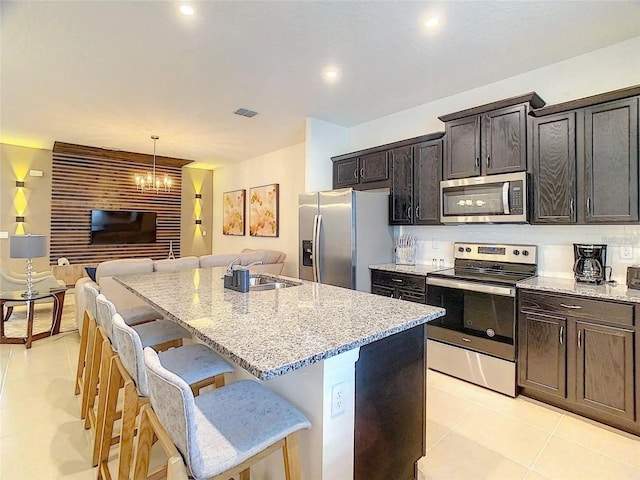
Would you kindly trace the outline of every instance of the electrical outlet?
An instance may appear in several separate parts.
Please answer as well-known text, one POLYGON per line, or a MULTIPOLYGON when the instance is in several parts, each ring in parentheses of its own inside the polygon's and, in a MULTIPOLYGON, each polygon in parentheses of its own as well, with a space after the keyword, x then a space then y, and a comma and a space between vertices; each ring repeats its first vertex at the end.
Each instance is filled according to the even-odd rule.
POLYGON ((345 404, 347 399, 345 398, 346 392, 346 382, 342 382, 337 384, 333 385, 332 389, 331 406, 331 417, 333 418, 338 416, 344 413, 346 408, 345 404))
POLYGON ((633 246, 629 245, 625 245, 620 248, 620 259, 626 259, 630 260, 634 258, 633 246))

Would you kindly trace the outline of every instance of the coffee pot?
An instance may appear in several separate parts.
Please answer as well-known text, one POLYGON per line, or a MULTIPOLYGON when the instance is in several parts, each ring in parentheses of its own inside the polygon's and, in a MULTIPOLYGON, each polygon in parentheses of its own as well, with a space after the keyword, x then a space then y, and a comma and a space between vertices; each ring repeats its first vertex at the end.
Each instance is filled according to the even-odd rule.
POLYGON ((606 273, 606 269, 611 267, 606 267, 606 253, 607 245, 603 244, 573 244, 574 248, 574 275, 577 282, 600 284, 605 281, 606 273))

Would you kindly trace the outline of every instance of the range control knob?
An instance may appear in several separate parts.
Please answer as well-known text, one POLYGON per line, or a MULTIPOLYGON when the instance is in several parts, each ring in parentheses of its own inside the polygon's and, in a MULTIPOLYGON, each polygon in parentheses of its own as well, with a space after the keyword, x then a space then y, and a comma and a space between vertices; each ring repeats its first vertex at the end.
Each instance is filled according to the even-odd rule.
POLYGON ((465 250, 468 254, 469 253, 471 252, 471 248, 470 247, 466 247, 465 250))
POLYGON ((513 249, 513 253, 516 257, 517 256, 520 254, 520 251, 516 249, 514 251, 513 249))
POLYGON ((458 247, 458 251, 460 252, 464 252, 464 248, 462 247, 458 247))
POLYGON ((528 256, 529 254, 530 253, 526 250, 523 250, 522 252, 523 256, 528 256))

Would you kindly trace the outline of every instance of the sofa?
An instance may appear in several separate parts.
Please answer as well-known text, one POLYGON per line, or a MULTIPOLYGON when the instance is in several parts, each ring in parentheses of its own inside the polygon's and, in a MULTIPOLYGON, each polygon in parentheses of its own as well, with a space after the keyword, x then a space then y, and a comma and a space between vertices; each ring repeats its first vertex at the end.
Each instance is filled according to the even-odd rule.
POLYGON ((117 275, 144 274, 155 272, 169 272, 199 268, 226 267, 233 261, 237 264, 246 266, 250 265, 250 272, 279 275, 282 271, 286 254, 280 251, 244 249, 240 253, 230 254, 217 254, 205 255, 200 257, 190 256, 173 259, 153 260, 148 258, 144 259, 121 259, 105 261, 97 266, 95 274, 95 282, 89 277, 83 277, 76 282, 74 292, 76 311, 76 320, 80 331, 86 304, 84 287, 88 282, 93 282, 98 290, 116 305, 116 309, 131 309, 138 308, 142 312, 150 307, 141 299, 118 283, 112 277, 117 275))

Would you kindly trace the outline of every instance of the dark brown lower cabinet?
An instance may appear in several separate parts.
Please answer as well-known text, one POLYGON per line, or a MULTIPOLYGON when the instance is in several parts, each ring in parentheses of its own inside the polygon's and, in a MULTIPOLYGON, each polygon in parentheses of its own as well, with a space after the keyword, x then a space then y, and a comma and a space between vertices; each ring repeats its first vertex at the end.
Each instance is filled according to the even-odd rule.
POLYGON ((528 386, 542 390, 548 393, 562 398, 566 398, 566 319, 548 315, 528 313, 523 313, 520 318, 519 329, 519 337, 521 341, 519 347, 519 373, 522 386, 528 386))
POLYGON ((634 331, 594 324, 577 320, 576 325, 577 329, 576 396, 576 402, 590 408, 598 410, 608 414, 622 417, 633 421, 635 417, 634 404, 634 352, 633 347, 634 331))
POLYGON ((523 394, 627 431, 640 435, 640 419, 636 409, 640 406, 640 393, 637 389, 640 379, 640 369, 635 366, 640 360, 636 353, 640 346, 635 330, 635 310, 638 306, 632 304, 557 294, 535 293, 519 290, 518 343, 518 382, 523 394))
POLYGON ((418 303, 426 303, 426 277, 423 275, 417 275, 402 273, 394 273, 389 271, 377 270, 371 269, 371 293, 413 302, 418 303))

